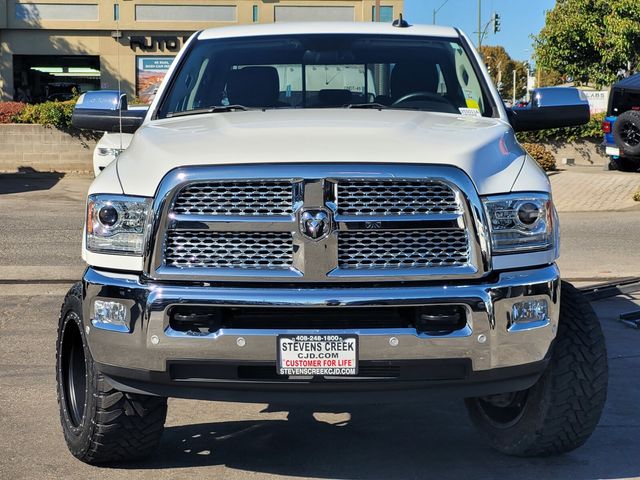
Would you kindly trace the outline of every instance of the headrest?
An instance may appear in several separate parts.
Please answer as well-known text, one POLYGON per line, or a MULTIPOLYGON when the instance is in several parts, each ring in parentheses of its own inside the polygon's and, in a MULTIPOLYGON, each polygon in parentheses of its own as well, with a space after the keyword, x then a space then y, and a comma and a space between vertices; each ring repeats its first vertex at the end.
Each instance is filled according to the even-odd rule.
POLYGON ((424 91, 432 93, 437 93, 439 81, 439 74, 434 64, 422 62, 420 63, 401 63, 396 65, 391 73, 390 84, 392 98, 396 100, 408 94, 418 92, 424 91))
POLYGON ((271 107, 277 104, 279 96, 279 76, 276 68, 267 66, 252 66, 230 71, 227 80, 227 95, 230 103, 242 105, 249 107, 271 107))

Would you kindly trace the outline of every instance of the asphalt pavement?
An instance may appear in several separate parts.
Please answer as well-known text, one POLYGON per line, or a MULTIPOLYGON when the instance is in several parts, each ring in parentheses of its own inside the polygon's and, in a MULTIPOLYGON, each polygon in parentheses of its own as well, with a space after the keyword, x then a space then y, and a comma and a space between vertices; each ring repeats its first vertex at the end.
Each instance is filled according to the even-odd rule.
POLYGON ((0 478, 10 480, 39 478, 162 479, 197 478, 252 479, 256 478, 361 479, 457 479, 462 478, 516 480, 623 478, 640 477, 638 446, 640 442, 640 386, 638 382, 640 331, 625 326, 616 320, 618 313, 640 308, 640 299, 618 298, 594 303, 604 328, 609 350, 610 378, 609 398, 603 418, 594 435, 583 448, 561 457, 525 459, 507 457, 490 450, 472 428, 461 400, 434 399, 422 404, 338 408, 329 412, 312 407, 291 410, 274 405, 216 403, 170 399, 167 429, 156 454, 146 462, 100 468, 87 466, 74 459, 67 451, 60 429, 55 393, 54 366, 54 343, 60 295, 36 295, 31 296, 0 296, 0 478))
MULTIPOLYGON (((345 407, 328 411, 312 407, 290 410, 282 406, 170 400, 167 428, 158 452, 147 462, 98 468, 81 464, 68 453, 61 433, 55 396, 54 356, 55 332, 62 297, 72 281, 80 277, 83 267, 79 252, 85 193, 91 178, 79 176, 0 176, 0 479, 41 478, 225 478, 402 479, 417 478, 533 479, 560 478, 587 479, 640 477, 640 460, 636 451, 640 440, 640 382, 640 332, 617 322, 618 314, 640 308, 640 297, 619 297, 594 303, 603 325, 609 350, 610 374, 609 398, 603 419, 591 440, 582 448, 566 456, 541 459, 510 458, 491 451, 473 430, 461 401, 436 399, 417 405, 345 407)), ((634 248, 640 235, 640 210, 622 212, 562 214, 563 236, 562 272, 585 283, 640 274, 640 249, 634 248)))

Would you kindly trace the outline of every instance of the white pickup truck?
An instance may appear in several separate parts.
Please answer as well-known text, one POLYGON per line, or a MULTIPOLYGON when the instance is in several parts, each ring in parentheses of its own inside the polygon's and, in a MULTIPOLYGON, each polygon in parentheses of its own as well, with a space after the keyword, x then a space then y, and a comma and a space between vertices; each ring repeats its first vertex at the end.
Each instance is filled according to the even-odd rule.
POLYGON ((152 454, 161 438, 169 397, 231 401, 323 404, 420 401, 441 389, 464 398, 472 420, 493 447, 507 454, 526 456, 564 453, 582 445, 596 428, 606 398, 607 368, 605 345, 598 319, 576 288, 560 280, 558 219, 545 173, 517 142, 514 132, 583 124, 589 120, 589 105, 576 89, 539 89, 526 109, 506 109, 480 58, 464 34, 453 28, 411 26, 401 20, 393 25, 314 23, 221 28, 197 32, 180 52, 147 112, 127 110, 119 92, 89 92, 79 99, 73 122, 79 128, 134 134, 129 147, 96 178, 89 190, 82 250, 87 269, 81 281, 70 290, 62 305, 57 346, 58 395, 64 436, 73 455, 88 463, 120 461, 152 454))

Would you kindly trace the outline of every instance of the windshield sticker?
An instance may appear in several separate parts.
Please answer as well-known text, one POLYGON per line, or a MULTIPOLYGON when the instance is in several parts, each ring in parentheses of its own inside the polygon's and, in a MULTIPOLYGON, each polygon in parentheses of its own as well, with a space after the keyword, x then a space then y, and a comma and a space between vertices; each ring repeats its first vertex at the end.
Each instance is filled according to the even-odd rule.
POLYGON ((467 109, 468 108, 480 110, 480 106, 478 102, 474 99, 467 99, 466 102, 467 109))
POLYGON ((469 117, 480 117, 482 116, 480 110, 476 108, 459 108, 460 113, 462 116, 469 117))

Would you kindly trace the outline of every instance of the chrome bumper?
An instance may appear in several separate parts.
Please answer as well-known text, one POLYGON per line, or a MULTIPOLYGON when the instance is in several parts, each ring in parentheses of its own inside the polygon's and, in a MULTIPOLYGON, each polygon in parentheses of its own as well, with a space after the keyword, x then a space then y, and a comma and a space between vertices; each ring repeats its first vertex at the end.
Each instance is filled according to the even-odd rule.
POLYGON ((184 286, 144 283, 136 276, 103 272, 88 268, 84 276, 84 319, 89 347, 95 362, 108 367, 157 372, 166 372, 168 363, 175 361, 203 361, 276 363, 276 335, 305 332, 296 330, 236 330, 223 329, 212 335, 201 337, 173 333, 168 326, 168 309, 175 305, 195 305, 294 307, 336 307, 413 306, 447 304, 463 305, 468 313, 466 328, 444 336, 420 335, 415 329, 333 330, 327 332, 359 335, 360 361, 388 361, 469 359, 474 373, 529 364, 544 360, 556 335, 559 315, 559 271, 555 265, 530 270, 500 273, 495 282, 430 286, 298 288, 263 288, 184 286), (127 305, 131 319, 131 332, 112 331, 97 327, 92 323, 93 305, 96 299, 104 300, 115 299, 127 305), (513 304, 526 299, 540 299, 548 302, 548 321, 523 327, 510 324, 513 304))

